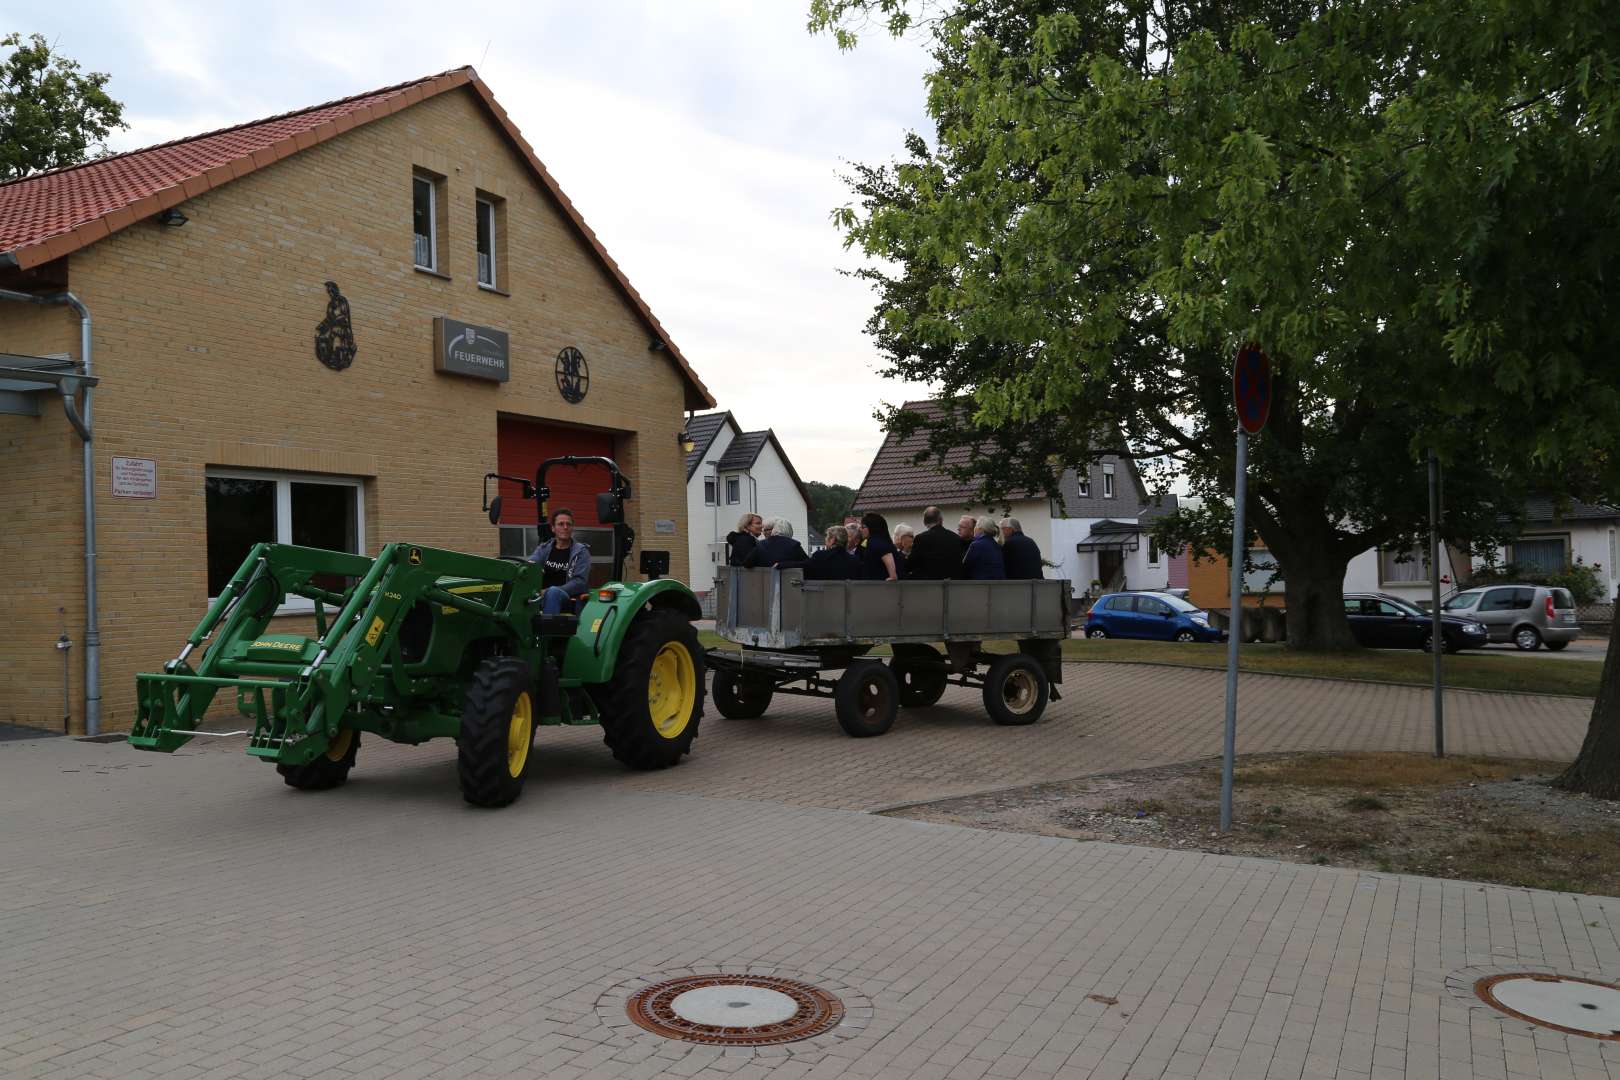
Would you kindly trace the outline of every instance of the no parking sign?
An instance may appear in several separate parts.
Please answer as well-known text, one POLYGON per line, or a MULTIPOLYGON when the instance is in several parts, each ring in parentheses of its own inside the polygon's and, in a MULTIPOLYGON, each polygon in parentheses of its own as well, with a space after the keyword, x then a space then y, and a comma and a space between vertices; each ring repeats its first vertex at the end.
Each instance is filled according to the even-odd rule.
POLYGON ((1255 435, 1263 428, 1268 418, 1272 399, 1272 371, 1269 359, 1257 344, 1250 343, 1238 350, 1233 373, 1233 390, 1238 422, 1245 432, 1255 435))

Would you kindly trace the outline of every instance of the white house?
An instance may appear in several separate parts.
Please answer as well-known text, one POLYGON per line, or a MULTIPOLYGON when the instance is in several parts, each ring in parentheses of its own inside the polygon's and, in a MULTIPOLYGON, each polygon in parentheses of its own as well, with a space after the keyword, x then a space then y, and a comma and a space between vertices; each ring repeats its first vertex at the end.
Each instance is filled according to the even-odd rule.
POLYGON ((729 410, 694 415, 685 428, 695 447, 686 455, 691 586, 703 601, 712 589, 716 568, 725 563, 725 536, 734 530, 741 513, 752 512, 767 518, 785 517, 793 524, 794 536, 808 547, 810 495, 772 430, 744 432, 729 410))
MULTIPOLYGON (((1061 499, 1051 499, 1041 492, 1010 492, 1009 503, 990 507, 974 503, 975 485, 958 481, 933 463, 915 464, 915 456, 927 446, 927 434, 919 432, 902 439, 889 432, 856 494, 854 512, 880 511, 892 529, 902 523, 921 530, 923 509, 934 504, 943 510, 945 527, 953 530, 962 514, 1016 517, 1027 535, 1037 543, 1048 566, 1046 577, 1069 580, 1076 595, 1089 591, 1093 580, 1101 582, 1101 589, 1178 587, 1186 584, 1186 559, 1161 552, 1145 531, 1151 518, 1175 510, 1175 496, 1150 497, 1130 457, 1105 453, 1090 463, 1084 477, 1069 469, 1060 478, 1061 499)), ((947 453, 944 468, 967 461, 971 451, 961 447, 947 453)), ((937 409, 935 401, 906 402, 901 408, 920 411, 937 409)))

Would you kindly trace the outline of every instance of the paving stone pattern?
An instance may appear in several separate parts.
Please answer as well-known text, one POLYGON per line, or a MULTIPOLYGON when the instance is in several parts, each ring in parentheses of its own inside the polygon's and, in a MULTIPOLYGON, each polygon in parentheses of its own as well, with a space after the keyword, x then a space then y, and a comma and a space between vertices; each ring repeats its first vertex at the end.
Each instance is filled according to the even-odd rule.
MULTIPOLYGON (((878 817, 841 808, 1077 773, 1075 760, 1111 768, 1208 754, 1210 737, 1188 729, 1219 714, 1197 672, 1117 670, 1078 674, 1065 701, 1036 729, 994 729, 961 696, 875 740, 841 736, 823 702, 796 703, 756 726, 709 719, 696 758, 655 777, 618 771, 591 731, 543 732, 545 773, 513 808, 481 813, 461 804, 445 749, 366 743, 350 785, 331 793, 294 793, 234 744, 165 757, 53 738, 0 746, 0 1075, 45 1078, 465 1077, 1110 1078, 1620 1078, 1620 1046, 1537 1029, 1471 1005, 1447 980, 1512 966, 1620 977, 1620 900, 980 831, 878 817), (789 1047, 720 1049, 664 1040, 618 1020, 611 1003, 645 980, 691 971, 759 971, 818 981, 855 1006, 858 1025, 789 1047)), ((1257 677, 1246 682, 1253 738, 1329 745, 1422 746, 1420 693, 1257 677)), ((1572 753, 1583 703, 1457 695, 1454 746, 1540 756, 1572 753)))

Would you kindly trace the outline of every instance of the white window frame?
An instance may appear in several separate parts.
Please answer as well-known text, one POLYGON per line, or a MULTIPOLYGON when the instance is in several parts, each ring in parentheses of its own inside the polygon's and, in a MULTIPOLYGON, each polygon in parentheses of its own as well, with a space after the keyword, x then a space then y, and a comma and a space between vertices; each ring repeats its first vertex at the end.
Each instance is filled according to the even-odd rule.
POLYGON ((1089 476, 1085 477, 1077 476, 1076 481, 1077 493, 1080 498, 1090 498, 1091 494, 1091 488, 1089 476))
POLYGON ((475 247, 475 261, 479 262, 478 273, 478 283, 480 287, 490 289, 500 289, 496 245, 496 204, 490 199, 480 196, 475 201, 475 227, 474 231, 475 247), (482 252, 476 252, 478 227, 486 213, 489 239, 488 268, 489 277, 487 281, 482 277, 482 252))
POLYGON ((1377 557, 1378 578, 1380 585, 1419 586, 1432 584, 1429 566, 1429 553, 1426 545, 1420 545, 1411 549, 1403 550, 1380 547, 1376 549, 1377 557), (1398 563, 1407 567, 1416 564, 1422 568, 1420 577, 1407 579, 1395 577, 1393 567, 1398 563), (1414 556, 1401 561, 1401 555, 1414 556))
POLYGON ((429 230, 427 235, 428 243, 429 262, 425 264, 415 260, 415 239, 419 234, 415 232, 413 223, 413 264, 417 268, 439 273, 437 257, 438 253, 437 222, 437 194, 438 182, 432 177, 413 173, 412 180, 413 218, 416 184, 426 184, 428 192, 428 217, 429 230))
POLYGON ((718 494, 718 482, 716 478, 712 477, 704 477, 704 506, 713 506, 717 504, 718 494))
POLYGON ((1106 499, 1115 498, 1115 474, 1113 465, 1105 463, 1102 467, 1103 490, 1102 497, 1106 499))
MULTIPOLYGON (((276 483, 276 514, 277 536, 272 542, 291 545, 292 525, 291 484, 306 483, 348 487, 355 490, 357 555, 366 554, 364 479, 345 475, 210 467, 205 470, 205 478, 219 478, 270 481, 276 483)), ((276 609, 276 616, 314 613, 314 601, 301 597, 290 597, 276 609)), ((326 604, 328 612, 338 610, 326 604)), ((210 596, 210 605, 218 598, 210 596)), ((205 536, 207 525, 205 508, 205 536)))
POLYGON ((741 505, 740 490, 740 477, 732 476, 725 478, 726 505, 741 505))

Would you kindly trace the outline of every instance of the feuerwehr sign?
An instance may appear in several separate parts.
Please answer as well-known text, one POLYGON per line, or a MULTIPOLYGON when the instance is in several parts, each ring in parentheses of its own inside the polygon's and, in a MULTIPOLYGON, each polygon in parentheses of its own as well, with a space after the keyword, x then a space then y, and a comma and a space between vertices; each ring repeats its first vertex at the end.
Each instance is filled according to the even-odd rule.
POLYGON ((439 372, 502 382, 509 380, 509 340, 506 332, 483 326, 469 324, 444 316, 434 318, 434 368, 439 372))

